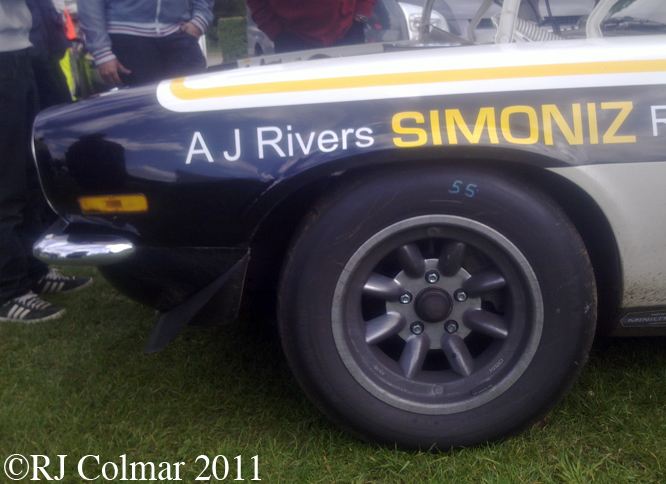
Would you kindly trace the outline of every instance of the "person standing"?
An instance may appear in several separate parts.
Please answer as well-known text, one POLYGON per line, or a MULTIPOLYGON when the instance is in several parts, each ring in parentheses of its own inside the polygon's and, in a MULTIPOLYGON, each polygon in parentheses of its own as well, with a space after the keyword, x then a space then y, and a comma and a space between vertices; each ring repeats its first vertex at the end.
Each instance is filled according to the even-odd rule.
POLYGON ((365 43, 364 26, 371 14, 377 0, 320 0, 307 2, 302 0, 246 0, 252 18, 260 29, 273 41, 276 53, 288 52, 323 47, 365 43))
POLYGON ((110 85, 136 85, 206 71, 206 61, 197 42, 212 21, 212 0, 86 0, 78 4, 79 24, 85 34, 86 46, 93 57, 103 80, 110 85))
POLYGON ((32 254, 32 245, 43 230, 43 218, 46 203, 40 189, 35 168, 31 159, 30 140, 33 120, 38 108, 38 98, 31 65, 29 33, 32 21, 30 12, 24 0, 1 0, 0 5, 0 321, 37 322, 57 318, 66 311, 41 299, 36 293, 63 292, 87 286, 92 283, 92 278, 66 277, 36 259, 32 254))
POLYGON ((55 105, 73 102, 71 96, 66 78, 60 66, 60 61, 64 56, 70 44, 66 34, 64 16, 56 8, 52 0, 25 0, 32 15, 32 27, 30 33, 32 67, 38 91, 41 110, 55 105))

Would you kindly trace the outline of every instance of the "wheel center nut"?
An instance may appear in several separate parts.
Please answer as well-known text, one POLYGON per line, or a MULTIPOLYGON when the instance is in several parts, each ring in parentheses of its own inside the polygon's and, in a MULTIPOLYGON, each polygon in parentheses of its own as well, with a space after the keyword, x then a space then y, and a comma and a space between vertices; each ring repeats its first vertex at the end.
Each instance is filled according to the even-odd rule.
POLYGON ((427 288, 417 296, 415 304, 415 310, 420 319, 430 323, 438 322, 443 320, 450 314, 452 307, 452 302, 448 293, 438 288, 427 288))

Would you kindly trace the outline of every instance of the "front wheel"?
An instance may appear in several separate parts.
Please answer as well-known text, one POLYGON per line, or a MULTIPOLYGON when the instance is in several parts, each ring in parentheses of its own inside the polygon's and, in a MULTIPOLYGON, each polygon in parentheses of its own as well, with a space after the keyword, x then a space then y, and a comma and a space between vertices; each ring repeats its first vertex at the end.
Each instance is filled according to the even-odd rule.
POLYGON ((596 298, 593 274, 583 243, 563 212, 545 194, 528 184, 491 171, 434 167, 367 177, 325 195, 304 221, 289 253, 280 288, 280 330, 287 357, 302 387, 314 402, 335 421, 366 440, 416 447, 471 445, 507 436, 542 418, 565 394, 583 365, 594 333, 596 298))

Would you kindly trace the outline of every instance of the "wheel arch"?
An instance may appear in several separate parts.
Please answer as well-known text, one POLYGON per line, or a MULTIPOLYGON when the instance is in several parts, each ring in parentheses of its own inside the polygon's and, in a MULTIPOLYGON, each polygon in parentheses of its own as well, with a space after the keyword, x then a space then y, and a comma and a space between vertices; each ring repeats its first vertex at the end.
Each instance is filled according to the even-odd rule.
POLYGON ((597 335, 610 335, 615 328, 620 308, 623 285, 621 260, 616 237, 606 216, 595 200, 579 186, 567 179, 547 170, 529 170, 530 179, 551 196, 565 212, 576 228, 586 247, 594 272, 598 299, 597 318, 597 335))
POLYGON ((562 166, 562 162, 539 154, 513 150, 482 149, 473 151, 459 150, 444 153, 440 151, 427 150, 403 150, 378 154, 362 161, 357 158, 341 160, 326 165, 325 171, 318 167, 299 174, 298 178, 304 180, 283 196, 272 207, 261 220, 252 236, 251 249, 252 257, 248 271, 247 289, 272 289, 276 287, 282 263, 289 243, 300 222, 310 208, 325 190, 373 172, 406 169, 408 163, 414 168, 435 164, 446 166, 464 165, 504 172, 506 175, 527 181, 537 186, 555 200, 571 220, 583 240, 593 266, 598 292, 598 320, 597 331, 608 335, 612 330, 621 300, 622 280, 621 263, 617 243, 609 222, 597 202, 576 184, 547 169, 552 166, 562 166))

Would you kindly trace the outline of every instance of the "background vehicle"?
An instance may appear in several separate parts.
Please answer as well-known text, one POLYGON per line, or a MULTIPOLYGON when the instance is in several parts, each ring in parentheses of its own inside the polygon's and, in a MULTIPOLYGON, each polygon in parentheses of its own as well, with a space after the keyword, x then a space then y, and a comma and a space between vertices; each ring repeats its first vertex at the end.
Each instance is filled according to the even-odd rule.
POLYGON ((161 312, 145 351, 159 351, 188 323, 232 322, 242 295, 272 290, 278 298, 278 324, 285 354, 303 390, 331 419, 363 439, 414 447, 471 445, 508 436, 538 421, 564 396, 583 367, 596 330, 622 335, 666 333, 666 259, 663 248, 666 225, 659 213, 666 202, 661 182, 666 175, 666 109, 662 100, 666 78, 666 35, 634 35, 662 31, 663 1, 601 1, 586 16, 560 23, 517 0, 505 0, 492 45, 476 45, 423 19, 418 41, 359 45, 357 53, 374 49, 382 54, 338 58, 334 48, 323 59, 230 70, 120 91, 40 115, 35 125, 35 153, 44 191, 62 220, 35 247, 43 260, 95 265, 121 291, 161 312))

